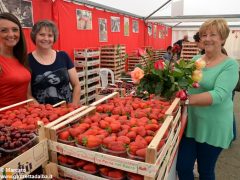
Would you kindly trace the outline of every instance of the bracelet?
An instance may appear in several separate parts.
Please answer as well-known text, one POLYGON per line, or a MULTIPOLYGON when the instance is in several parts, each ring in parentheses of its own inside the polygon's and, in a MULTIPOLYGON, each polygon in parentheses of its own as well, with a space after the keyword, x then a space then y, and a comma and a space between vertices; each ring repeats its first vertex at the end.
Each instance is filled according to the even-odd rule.
POLYGON ((185 101, 185 105, 189 105, 189 100, 188 97, 185 101))

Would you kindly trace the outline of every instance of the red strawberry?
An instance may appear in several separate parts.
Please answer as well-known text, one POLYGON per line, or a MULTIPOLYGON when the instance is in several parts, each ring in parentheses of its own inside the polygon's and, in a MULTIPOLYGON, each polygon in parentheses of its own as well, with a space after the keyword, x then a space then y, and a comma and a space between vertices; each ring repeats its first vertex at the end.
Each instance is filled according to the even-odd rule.
POLYGON ((108 176, 112 178, 121 179, 123 178, 123 172, 119 170, 111 170, 113 171, 109 171, 108 176))
POLYGON ((67 130, 64 131, 59 133, 59 134, 58 138, 62 140, 66 140, 65 141, 69 140, 70 136, 71 138, 69 131, 67 130))
POLYGON ((102 167, 100 168, 99 169, 100 173, 106 176, 108 176, 108 171, 109 173, 110 168, 106 167, 102 167))
POLYGON ((117 136, 117 141, 120 141, 124 143, 125 144, 129 144, 130 142, 130 138, 129 138, 126 136, 119 136, 118 138, 117 136))
POLYGON ((85 137, 82 139, 83 144, 82 142, 82 144, 87 147, 90 148, 98 147, 102 142, 102 140, 100 138, 93 135, 89 135, 85 137))
POLYGON ((142 148, 144 149, 140 149, 136 151, 136 155, 141 157, 145 158, 146 154, 146 148, 142 148))
POLYGON ((87 161, 83 160, 78 160, 78 162, 74 165, 78 168, 82 168, 84 165, 88 163, 87 161))
POLYGON ((108 149, 115 151, 122 151, 126 150, 126 149, 123 142, 117 141, 113 141, 115 142, 110 142, 107 147, 108 147, 108 149))
POLYGON ((159 126, 156 124, 147 124, 145 127, 146 131, 147 130, 155 131, 159 129, 159 126))
POLYGON ((109 143, 115 141, 116 140, 116 136, 109 136, 103 139, 103 145, 108 146, 109 143))
POLYGON ((147 133, 144 127, 142 126, 140 126, 139 128, 138 126, 137 133, 138 134, 143 137, 145 137, 147 133))
POLYGON ((144 180, 144 177, 140 175, 132 173, 127 173, 127 177, 128 175, 129 179, 134 180, 144 180))
POLYGON ((159 144, 158 145, 157 151, 158 149, 158 151, 162 148, 165 143, 165 140, 161 140, 159 144))
POLYGON ((136 137, 136 132, 132 131, 129 132, 125 135, 130 138, 132 140, 134 140, 136 137))
POLYGON ((151 130, 146 130, 148 136, 154 136, 155 134, 155 132, 151 130))
POLYGON ((59 162, 64 163, 62 164, 67 164, 68 158, 67 157, 63 155, 59 155, 57 158, 59 162))
POLYGON ((89 163, 83 166, 83 170, 90 172, 96 172, 97 168, 95 164, 91 163, 89 163))
POLYGON ((149 143, 150 145, 151 140, 152 142, 153 136, 146 136, 145 139, 148 145, 149 143))

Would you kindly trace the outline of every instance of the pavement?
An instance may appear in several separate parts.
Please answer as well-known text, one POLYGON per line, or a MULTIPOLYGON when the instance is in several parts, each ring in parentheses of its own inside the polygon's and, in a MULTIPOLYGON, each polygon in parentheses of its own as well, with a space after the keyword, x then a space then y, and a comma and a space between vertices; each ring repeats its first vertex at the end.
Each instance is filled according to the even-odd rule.
POLYGON ((232 143, 230 148, 226 150, 223 151, 220 155, 219 159, 218 159, 215 171, 216 176, 216 180, 240 180, 240 92, 236 92, 234 99, 234 110, 236 119, 237 131, 237 139, 232 143))

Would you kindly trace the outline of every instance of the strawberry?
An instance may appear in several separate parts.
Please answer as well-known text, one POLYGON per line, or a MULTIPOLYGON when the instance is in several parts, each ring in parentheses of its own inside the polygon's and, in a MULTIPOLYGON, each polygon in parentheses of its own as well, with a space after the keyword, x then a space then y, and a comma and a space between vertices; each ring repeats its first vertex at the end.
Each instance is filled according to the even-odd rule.
POLYGON ((150 130, 146 130, 148 136, 154 136, 155 134, 155 132, 150 130))
POLYGON ((121 126, 120 122, 116 121, 112 123, 111 122, 110 127, 112 132, 118 132, 119 131, 121 126))
POLYGON ((115 141, 116 141, 116 136, 109 136, 103 139, 103 145, 108 146, 109 143, 115 141))
POLYGON ((109 127, 109 123, 107 121, 101 120, 99 123, 100 127, 103 129, 105 129, 109 127))
POLYGON ((134 180, 144 180, 144 177, 140 175, 132 173, 127 173, 127 177, 128 175, 129 179, 134 180))
POLYGON ((49 120, 50 122, 55 120, 59 117, 58 116, 57 114, 52 114, 49 116, 49 120))
POLYGON ((120 141, 124 143, 125 144, 129 144, 130 142, 130 138, 129 138, 126 136, 119 136, 118 138, 117 136, 117 141, 120 141))
POLYGON ((110 168, 106 167, 103 167, 99 168, 100 173, 106 176, 108 176, 108 175, 110 168))
POLYGON ((123 172, 119 170, 111 170, 113 171, 109 171, 108 176, 112 178, 121 179, 123 178, 123 172))
POLYGON ((103 107, 104 106, 100 105, 96 107, 96 111, 100 113, 104 112, 103 111, 103 107))
POLYGON ((67 157, 63 155, 59 155, 57 158, 59 162, 64 163, 62 164, 67 164, 68 159, 67 158, 67 157))
POLYGON ((122 151, 126 150, 126 149, 123 142, 119 141, 112 141, 114 142, 110 142, 107 147, 108 147, 108 149, 115 151, 122 151))
POLYGON ((90 172, 96 172, 97 170, 97 169, 96 165, 92 163, 89 163, 83 166, 83 170, 90 172))
POLYGON ((165 142, 165 140, 161 140, 159 144, 158 145, 157 149, 158 151, 164 146, 165 142))
POLYGON ((139 126, 141 127, 138 127, 137 132, 137 134, 143 137, 145 137, 147 133, 144 127, 143 126, 139 126))
POLYGON ((129 150, 130 154, 135 155, 137 150, 141 149, 139 148, 137 143, 135 142, 131 142, 129 145, 129 150))
POLYGON ((126 129, 121 130, 123 131, 118 132, 118 136, 125 136, 128 132, 128 130, 126 129))
POLYGON ((136 133, 135 131, 131 131, 127 133, 126 136, 130 138, 132 140, 134 140, 135 139, 137 134, 136 133))
POLYGON ((136 155, 141 157, 145 158, 146 154, 146 148, 141 148, 143 149, 140 149, 136 151, 136 155))
POLYGON ((146 131, 147 130, 155 131, 159 129, 159 126, 156 124, 147 124, 145 127, 146 131))
POLYGON ((85 137, 82 139, 82 144, 87 147, 90 148, 94 148, 99 146, 102 142, 102 140, 100 138, 93 135, 89 135, 85 137))
POLYGON ((80 158, 75 165, 77 168, 82 168, 85 164, 89 163, 88 162, 84 160, 80 160, 80 158))
POLYGON ((64 131, 59 133, 58 138, 62 140, 66 140, 64 141, 70 140, 71 137, 69 131, 67 130, 64 131))
POLYGON ((77 159, 73 157, 69 156, 67 158, 67 164, 74 165, 77 161, 77 159))
POLYGON ((150 145, 151 140, 152 142, 153 136, 147 136, 144 138, 148 145, 149 143, 150 145))

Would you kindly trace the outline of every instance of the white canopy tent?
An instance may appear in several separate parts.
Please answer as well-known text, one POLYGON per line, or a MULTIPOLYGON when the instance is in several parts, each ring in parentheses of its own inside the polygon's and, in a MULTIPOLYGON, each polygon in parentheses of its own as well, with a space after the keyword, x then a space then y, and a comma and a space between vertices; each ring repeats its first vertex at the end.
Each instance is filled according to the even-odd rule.
POLYGON ((240 59, 240 9, 239 11, 240 1, 238 0, 221 0, 223 1, 215 0, 89 0, 72 0, 72 1, 94 7, 127 15, 143 19, 147 22, 148 21, 166 25, 172 27, 173 32, 172 35, 172 43, 183 37, 183 35, 188 35, 190 41, 193 41, 192 37, 198 30, 200 26, 206 19, 213 18, 224 18, 228 23, 231 29, 231 32, 226 42, 225 47, 230 56, 240 59))

